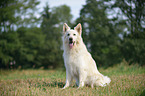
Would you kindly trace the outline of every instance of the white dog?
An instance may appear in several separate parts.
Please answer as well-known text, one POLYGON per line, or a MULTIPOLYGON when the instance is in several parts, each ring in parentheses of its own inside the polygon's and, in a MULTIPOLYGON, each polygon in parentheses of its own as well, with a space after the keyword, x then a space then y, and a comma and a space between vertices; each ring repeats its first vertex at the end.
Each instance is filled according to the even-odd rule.
POLYGON ((63 52, 64 61, 66 69, 66 83, 63 89, 70 86, 71 83, 73 79, 75 79, 78 86, 78 88, 83 87, 85 85, 90 85, 93 89, 93 86, 105 86, 111 82, 110 78, 106 77, 108 76, 103 76, 97 69, 96 64, 91 55, 87 50, 87 49, 83 41, 81 36, 82 30, 81 24, 79 24, 73 29, 75 30, 71 29, 70 28, 66 23, 63 26, 63 44, 64 54, 63 52))

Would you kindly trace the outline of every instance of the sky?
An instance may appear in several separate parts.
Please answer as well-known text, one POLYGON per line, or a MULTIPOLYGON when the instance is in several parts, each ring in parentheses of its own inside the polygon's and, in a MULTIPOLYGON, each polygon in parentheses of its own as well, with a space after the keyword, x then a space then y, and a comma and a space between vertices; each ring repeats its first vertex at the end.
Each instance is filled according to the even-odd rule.
POLYGON ((47 2, 50 8, 57 7, 61 5, 65 5, 64 4, 70 7, 71 9, 71 13, 73 16, 73 20, 74 20, 79 17, 80 11, 82 9, 83 5, 87 4, 86 3, 86 0, 38 0, 40 1, 40 5, 39 3, 38 8, 40 8, 40 10, 38 11, 42 12, 43 8, 46 4, 47 2))

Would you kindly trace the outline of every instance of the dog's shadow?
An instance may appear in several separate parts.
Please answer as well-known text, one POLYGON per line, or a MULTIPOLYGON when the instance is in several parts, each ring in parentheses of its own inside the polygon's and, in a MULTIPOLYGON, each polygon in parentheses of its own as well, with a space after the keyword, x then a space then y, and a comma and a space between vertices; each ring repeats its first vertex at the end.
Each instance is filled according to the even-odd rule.
MULTIPOLYGON (((52 87, 63 88, 65 86, 65 82, 62 82, 55 81, 51 82, 47 82, 39 83, 39 81, 36 85, 35 83, 35 87, 40 88, 48 87, 52 87)), ((75 85, 71 86, 73 87, 77 87, 76 83, 75 85)))
POLYGON ((55 81, 51 82, 47 82, 39 83, 35 84, 35 87, 40 87, 38 88, 47 87, 55 87, 64 88, 62 87, 66 84, 64 82, 60 82, 55 81))
POLYGON ((65 84, 64 82, 59 82, 56 81, 46 84, 50 87, 56 87, 63 88, 65 84))

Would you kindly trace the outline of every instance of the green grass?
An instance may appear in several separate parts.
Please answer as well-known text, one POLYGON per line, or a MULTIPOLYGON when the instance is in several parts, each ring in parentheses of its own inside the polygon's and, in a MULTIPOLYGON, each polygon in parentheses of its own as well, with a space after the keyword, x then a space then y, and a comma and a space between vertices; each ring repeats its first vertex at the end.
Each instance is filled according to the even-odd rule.
POLYGON ((129 66, 129 65, 125 63, 120 64, 113 67, 110 67, 106 69, 100 68, 99 71, 103 74, 109 76, 112 80, 109 86, 103 87, 94 87, 93 89, 90 87, 84 87, 80 89, 77 89, 77 87, 74 81, 72 85, 72 86, 64 90, 60 89, 64 86, 65 82, 65 71, 59 70, 41 70, 43 69, 37 70, 31 70, 33 69, 25 70, 0 70, 0 95, 3 96, 51 96, 145 96, 145 68, 134 65, 129 66))

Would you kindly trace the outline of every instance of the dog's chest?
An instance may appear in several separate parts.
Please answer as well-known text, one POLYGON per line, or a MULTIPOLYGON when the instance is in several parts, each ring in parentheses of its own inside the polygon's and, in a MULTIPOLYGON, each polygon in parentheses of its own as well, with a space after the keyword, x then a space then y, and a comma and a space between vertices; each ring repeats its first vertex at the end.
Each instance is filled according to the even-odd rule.
POLYGON ((80 55, 76 54, 74 55, 70 55, 66 57, 67 59, 66 60, 69 65, 76 66, 80 64, 82 60, 80 59, 82 59, 80 55))
POLYGON ((71 70, 74 71, 72 70, 76 71, 80 69, 82 65, 82 56, 78 54, 67 54, 66 56, 65 54, 66 67, 70 69, 68 70, 71 70))
POLYGON ((77 77, 79 76, 79 73, 81 69, 82 64, 81 61, 81 57, 76 55, 74 56, 68 56, 66 60, 66 67, 71 75, 77 77))

